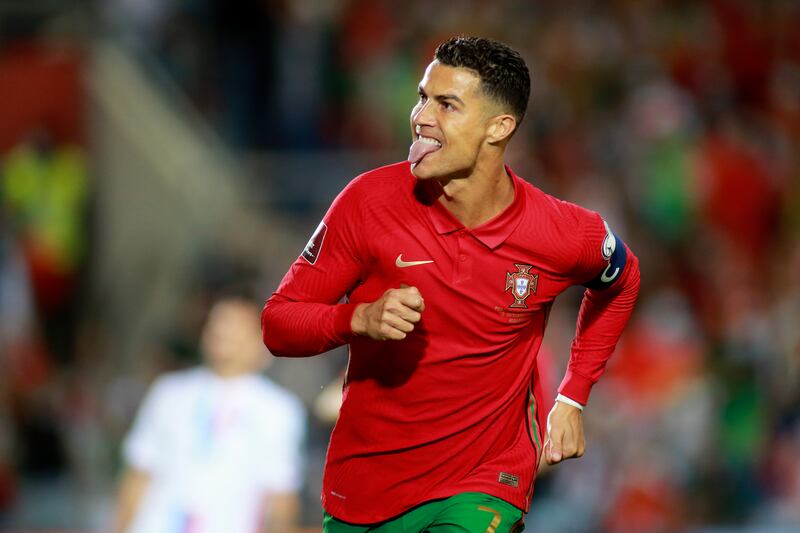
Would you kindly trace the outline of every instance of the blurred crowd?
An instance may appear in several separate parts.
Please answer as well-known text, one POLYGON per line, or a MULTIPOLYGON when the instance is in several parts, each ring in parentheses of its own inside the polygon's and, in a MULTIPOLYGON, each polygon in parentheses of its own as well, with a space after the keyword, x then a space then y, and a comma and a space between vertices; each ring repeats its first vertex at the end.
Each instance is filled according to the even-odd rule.
MULTIPOLYGON (((642 290, 637 310, 586 411, 588 450, 586 457, 546 471, 537 486, 528 523, 533 531, 676 531, 723 525, 785 530, 800 526, 800 37, 800 4, 789 0, 644 0, 588 1, 458 0, 446 3, 417 0, 240 0, 107 0, 98 5, 111 32, 153 57, 234 150, 241 154, 361 150, 404 155, 409 140, 408 115, 416 97, 416 86, 437 42, 457 33, 494 37, 518 48, 531 66, 533 94, 527 115, 510 148, 511 167, 545 191, 601 212, 641 259, 642 290)), ((83 152, 53 149, 44 133, 36 131, 2 148, 0 288, 0 395, 0 526, 4 510, 13 509, 15 480, 69 469, 69 431, 63 427, 65 400, 45 385, 49 377, 65 383, 92 357, 75 357, 83 346, 76 340, 80 269, 92 264, 91 250, 86 245, 90 189, 83 152), (61 275, 43 278, 38 241, 50 245, 61 275), (74 180, 58 194, 46 180, 74 180)), ((542 356, 550 358, 548 382, 558 383, 565 364, 581 292, 567 292, 556 306, 542 356)), ((111 418, 96 414, 99 430, 118 442, 145 387, 118 379, 114 398, 128 398, 111 418)), ((186 317, 175 318, 185 346, 197 341, 199 319, 188 329, 186 317)), ((85 386, 85 397, 70 401, 97 402, 97 392, 85 386)), ((318 521, 316 508, 305 520, 318 521)))
MULTIPOLYGON (((65 478, 92 453, 92 435, 82 423, 91 412, 88 408, 91 392, 80 385, 84 375, 77 355, 82 296, 86 288, 86 273, 90 262, 90 220, 91 186, 80 95, 80 58, 69 52, 47 57, 30 47, 10 42, 0 49, 0 98, 4 103, 0 112, 0 306, 0 486, 0 527, 4 526, 20 502, 22 493, 38 494, 40 488, 63 485, 65 478)), ((41 508, 46 515, 52 502, 42 497, 41 508)))

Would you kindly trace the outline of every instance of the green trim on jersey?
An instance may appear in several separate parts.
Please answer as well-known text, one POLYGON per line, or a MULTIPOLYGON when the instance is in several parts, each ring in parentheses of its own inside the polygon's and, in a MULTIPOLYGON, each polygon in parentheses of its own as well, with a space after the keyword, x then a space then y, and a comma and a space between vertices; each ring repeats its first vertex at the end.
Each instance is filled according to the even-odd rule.
POLYGON ((541 455, 542 448, 539 435, 539 427, 537 417, 537 407, 535 398, 533 394, 529 392, 529 403, 531 419, 531 426, 534 442, 537 460, 537 465, 541 455))
POLYGON ((349 524, 336 519, 325 511, 323 522, 323 533, 454 533, 518 533, 524 530, 523 511, 500 499, 483 493, 467 492, 444 499, 427 502, 389 520, 377 524, 363 525, 349 524))

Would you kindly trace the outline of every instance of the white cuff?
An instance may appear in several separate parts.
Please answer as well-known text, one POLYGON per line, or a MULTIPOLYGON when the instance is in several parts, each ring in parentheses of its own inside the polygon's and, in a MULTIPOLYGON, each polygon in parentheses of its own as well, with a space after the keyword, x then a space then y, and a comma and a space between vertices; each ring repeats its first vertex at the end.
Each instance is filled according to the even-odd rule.
POLYGON ((556 401, 558 401, 570 405, 577 408, 582 411, 585 406, 572 399, 565 396, 561 394, 557 394, 556 401))

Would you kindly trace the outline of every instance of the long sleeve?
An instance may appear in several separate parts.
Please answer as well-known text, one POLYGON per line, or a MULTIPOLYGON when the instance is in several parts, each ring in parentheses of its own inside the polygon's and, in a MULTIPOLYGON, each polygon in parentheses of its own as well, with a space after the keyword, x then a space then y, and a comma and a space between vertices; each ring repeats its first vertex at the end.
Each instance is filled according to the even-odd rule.
POLYGON ((571 347, 571 354, 566 373, 558 389, 559 393, 581 404, 587 404, 591 389, 605 371, 607 361, 611 356, 633 310, 639 292, 640 276, 638 259, 624 243, 603 222, 601 227, 595 221, 587 230, 581 268, 582 273, 594 272, 595 276, 591 281, 582 283, 588 287, 584 294, 576 325, 576 334, 571 347))
POLYGON ((350 322, 356 304, 339 303, 357 284, 362 274, 362 266, 359 228, 361 223, 355 189, 358 179, 347 186, 333 203, 304 250, 284 277, 276 292, 267 300, 262 313, 262 331, 264 343, 274 355, 298 357, 315 355, 349 342, 355 336, 351 331, 350 322))
POLYGON ((294 301, 276 292, 266 303, 262 315, 262 327, 264 343, 275 356, 303 357, 315 355, 332 349, 348 342, 353 336, 349 325, 356 304, 338 304, 334 305, 294 301))

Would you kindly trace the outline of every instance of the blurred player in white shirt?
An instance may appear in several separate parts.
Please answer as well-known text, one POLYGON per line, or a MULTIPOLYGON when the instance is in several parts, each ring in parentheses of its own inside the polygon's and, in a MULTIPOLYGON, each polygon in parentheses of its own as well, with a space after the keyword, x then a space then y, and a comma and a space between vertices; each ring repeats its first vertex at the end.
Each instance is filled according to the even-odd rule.
POLYGON ((116 531, 128 533, 251 533, 267 531, 289 532, 295 525, 299 510, 298 491, 302 483, 301 450, 305 421, 305 412, 299 400, 259 373, 267 363, 268 354, 261 343, 260 308, 245 300, 227 299, 212 308, 201 339, 206 366, 167 374, 156 381, 144 401, 124 445, 124 457, 128 465, 119 490, 116 531))

